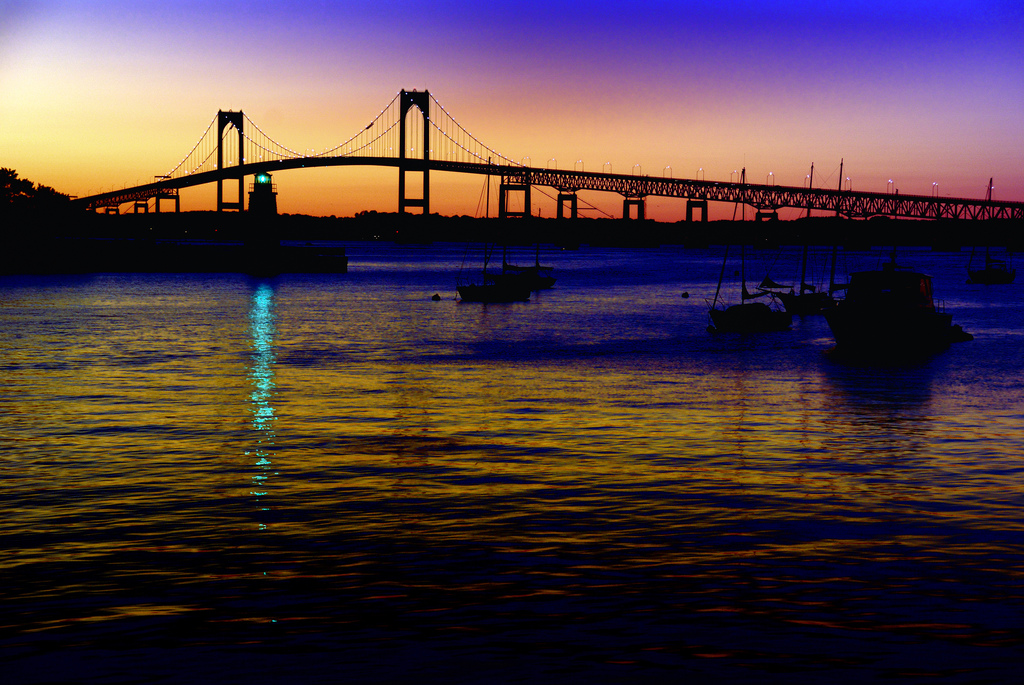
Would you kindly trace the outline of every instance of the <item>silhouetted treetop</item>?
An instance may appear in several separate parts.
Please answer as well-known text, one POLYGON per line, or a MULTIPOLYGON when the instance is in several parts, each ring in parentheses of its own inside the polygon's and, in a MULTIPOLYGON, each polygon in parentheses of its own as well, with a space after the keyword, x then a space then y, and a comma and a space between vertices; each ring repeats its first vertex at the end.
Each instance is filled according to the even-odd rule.
POLYGON ((59 208, 65 208, 70 198, 67 194, 60 193, 51 187, 33 183, 29 180, 20 178, 15 170, 7 168, 0 168, 0 213, 10 213, 29 210, 34 211, 47 211, 59 208))

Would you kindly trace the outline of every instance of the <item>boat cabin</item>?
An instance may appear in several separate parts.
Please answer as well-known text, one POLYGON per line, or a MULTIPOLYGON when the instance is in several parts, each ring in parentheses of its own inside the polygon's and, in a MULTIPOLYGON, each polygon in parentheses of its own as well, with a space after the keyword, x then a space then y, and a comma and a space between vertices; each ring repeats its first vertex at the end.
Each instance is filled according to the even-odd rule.
POLYGON ((865 271, 851 274, 846 299, 847 304, 885 310, 934 310, 934 304, 931 277, 921 273, 897 268, 893 263, 885 263, 881 271, 865 271))

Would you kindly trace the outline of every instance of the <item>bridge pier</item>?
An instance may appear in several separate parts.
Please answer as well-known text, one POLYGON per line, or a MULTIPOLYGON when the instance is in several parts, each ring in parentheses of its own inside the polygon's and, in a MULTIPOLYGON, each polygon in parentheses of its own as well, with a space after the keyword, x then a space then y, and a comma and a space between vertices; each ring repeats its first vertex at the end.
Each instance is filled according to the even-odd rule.
POLYGON ((429 215, 430 211, 429 202, 429 168, 430 150, 429 91, 407 91, 403 89, 400 94, 400 98, 399 185, 398 210, 399 214, 405 214, 408 207, 421 207, 423 215, 429 215), (409 110, 414 105, 421 111, 423 122, 422 159, 424 163, 422 169, 422 195, 418 198, 410 198, 406 196, 407 189, 406 176, 411 170, 407 161, 406 150, 406 117, 409 110))
POLYGON ((154 197, 155 202, 154 205, 154 209, 155 213, 161 213, 161 200, 173 200, 174 204, 174 213, 180 213, 180 198, 177 190, 172 191, 174 192, 159 194, 154 197))
POLYGON ((142 213, 149 214, 149 208, 148 201, 144 200, 136 200, 134 203, 133 212, 134 214, 142 213))
MULTIPOLYGON (((180 209, 179 188, 173 188, 165 190, 159 190, 154 197, 154 213, 161 213, 161 199, 173 200, 175 208, 175 213, 180 213, 180 209)), ((169 176, 164 175, 162 176, 156 176, 154 180, 157 182, 170 180, 169 176)))
POLYGON ((244 115, 242 111, 235 112, 231 111, 218 111, 217 165, 218 170, 223 170, 223 133, 225 128, 232 125, 236 130, 238 135, 239 173, 237 180, 237 201, 224 201, 224 182, 234 179, 217 178, 217 211, 231 210, 244 211, 244 172, 242 171, 244 163, 244 140, 243 129, 244 115))
POLYGON ((564 203, 568 202, 570 211, 570 219, 578 219, 578 198, 576 192, 567 193, 559 192, 557 202, 557 219, 561 219, 564 218, 564 203))
POLYGON ((637 220, 645 220, 645 197, 625 197, 623 205, 623 219, 631 219, 632 209, 635 206, 637 210, 637 220))
POLYGON ((763 211, 759 209, 756 213, 755 218, 756 221, 768 220, 772 221, 776 221, 779 219, 777 210, 763 211))
MULTIPOLYGON (((526 218, 532 216, 531 199, 531 185, 529 182, 525 183, 508 183, 503 176, 499 185, 499 201, 498 215, 500 219, 504 219, 514 217, 526 218), (511 192, 523 192, 523 211, 510 211, 508 208, 508 197, 511 192)), ((561 214, 561 202, 559 205, 559 211, 561 214)))
POLYGON ((693 210, 697 209, 701 210, 701 222, 708 222, 708 205, 707 200, 698 200, 688 199, 686 207, 686 221, 689 223, 693 221, 693 210))

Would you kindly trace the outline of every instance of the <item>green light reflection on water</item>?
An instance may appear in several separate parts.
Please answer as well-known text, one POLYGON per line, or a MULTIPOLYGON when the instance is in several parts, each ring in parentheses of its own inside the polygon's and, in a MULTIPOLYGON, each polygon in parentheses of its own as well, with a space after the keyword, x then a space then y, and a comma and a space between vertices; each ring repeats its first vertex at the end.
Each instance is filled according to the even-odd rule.
MULTIPOLYGON (((252 296, 249 316, 251 337, 252 359, 249 377, 253 387, 250 397, 250 409, 253 415, 251 424, 256 434, 256 449, 245 453, 259 458, 253 463, 259 470, 251 477, 253 489, 250 493, 255 497, 260 511, 270 511, 262 500, 268 493, 267 487, 274 463, 270 458, 273 454, 276 417, 274 408, 271 403, 275 386, 275 368, 276 358, 274 347, 276 328, 276 317, 274 305, 274 289, 270 284, 262 283, 256 289, 252 296)), ((257 526, 264 531, 268 526, 261 521, 257 526)))

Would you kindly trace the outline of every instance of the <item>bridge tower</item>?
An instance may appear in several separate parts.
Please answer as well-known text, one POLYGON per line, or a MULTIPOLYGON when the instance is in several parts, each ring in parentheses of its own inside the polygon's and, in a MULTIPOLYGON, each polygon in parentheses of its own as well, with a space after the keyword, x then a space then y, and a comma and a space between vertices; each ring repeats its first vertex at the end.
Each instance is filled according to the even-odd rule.
POLYGON ((429 215, 429 160, 430 152, 429 91, 407 91, 403 89, 400 93, 399 189, 398 210, 399 214, 404 214, 407 207, 421 207, 423 215, 429 215), (423 121, 423 135, 422 148, 423 154, 422 177, 422 194, 420 198, 409 198, 406 194, 406 175, 410 170, 406 154, 406 117, 409 110, 412 106, 416 106, 420 111, 423 121))
POLYGON ((244 195, 243 191, 244 173, 243 169, 244 161, 244 143, 243 126, 244 116, 242 111, 235 112, 231 111, 218 111, 217 157, 217 170, 223 170, 223 132, 228 126, 232 126, 236 129, 238 136, 239 169, 237 179, 237 201, 224 201, 224 182, 235 179, 219 178, 217 181, 217 211, 221 212, 226 209, 231 210, 244 211, 244 195))

